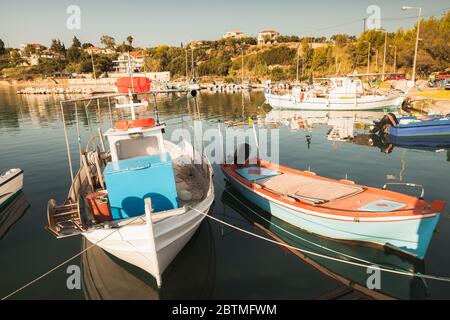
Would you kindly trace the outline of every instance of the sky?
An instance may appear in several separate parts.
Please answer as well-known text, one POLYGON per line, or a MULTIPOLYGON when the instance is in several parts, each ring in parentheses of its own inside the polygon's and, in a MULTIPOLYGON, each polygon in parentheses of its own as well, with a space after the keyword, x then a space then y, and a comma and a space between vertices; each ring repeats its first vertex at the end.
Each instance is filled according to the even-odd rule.
POLYGON ((219 0, 193 0, 189 1, 169 0, 60 0, 56 1, 44 0, 0 0, 0 37, 8 47, 17 47, 26 43, 39 43, 48 46, 53 38, 58 38, 70 47, 72 36, 77 36, 81 42, 89 42, 100 47, 100 37, 105 34, 113 36, 119 44, 129 35, 133 36, 135 46, 150 47, 163 44, 176 46, 195 40, 210 40, 219 39, 226 31, 238 29, 249 35, 255 35, 263 29, 274 29, 286 35, 310 36, 329 36, 339 33, 357 35, 361 33, 364 27, 363 18, 368 17, 367 8, 371 5, 376 5, 380 8, 381 26, 390 31, 396 31, 399 27, 410 28, 416 23, 417 10, 401 11, 400 6, 405 5, 422 7, 423 15, 440 15, 442 9, 450 9, 450 0, 306 0, 219 0), (80 29, 69 29, 66 23, 70 15, 66 11, 71 4, 80 7, 80 29))

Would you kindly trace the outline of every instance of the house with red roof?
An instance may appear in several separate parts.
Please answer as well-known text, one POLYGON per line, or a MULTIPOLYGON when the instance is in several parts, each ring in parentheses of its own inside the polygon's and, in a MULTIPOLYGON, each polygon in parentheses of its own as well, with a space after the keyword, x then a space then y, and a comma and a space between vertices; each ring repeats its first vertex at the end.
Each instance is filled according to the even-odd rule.
POLYGON ((277 31, 269 29, 267 29, 260 32, 259 32, 257 40, 259 45, 261 45, 270 43, 276 43, 276 40, 279 35, 279 34, 277 31))

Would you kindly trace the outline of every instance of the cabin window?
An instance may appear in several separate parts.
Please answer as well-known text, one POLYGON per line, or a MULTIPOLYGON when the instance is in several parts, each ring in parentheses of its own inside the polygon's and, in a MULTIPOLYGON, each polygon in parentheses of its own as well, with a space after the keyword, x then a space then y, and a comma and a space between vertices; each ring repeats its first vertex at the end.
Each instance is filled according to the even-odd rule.
POLYGON ((156 136, 150 136, 146 137, 139 137, 131 139, 123 140, 116 142, 116 147, 118 159, 121 160, 137 157, 147 156, 150 155, 160 153, 158 139, 156 136))
POLYGON ((337 88, 338 87, 342 87, 343 83, 342 80, 336 80, 335 84, 337 88))

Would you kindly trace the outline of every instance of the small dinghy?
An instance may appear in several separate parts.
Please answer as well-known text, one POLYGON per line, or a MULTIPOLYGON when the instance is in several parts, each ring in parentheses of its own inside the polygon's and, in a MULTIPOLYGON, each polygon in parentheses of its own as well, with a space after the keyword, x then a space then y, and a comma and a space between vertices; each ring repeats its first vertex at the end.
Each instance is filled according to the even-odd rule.
MULTIPOLYGON (((318 235, 335 239, 365 242, 391 247, 421 259, 425 256, 428 247, 441 213, 445 205, 443 201, 428 202, 423 199, 387 190, 387 185, 380 189, 357 185, 353 181, 343 180, 335 180, 318 176, 310 171, 302 171, 259 160, 256 165, 248 164, 241 165, 233 164, 227 164, 220 166, 227 180, 249 200, 256 205, 277 218, 287 222, 292 225, 318 235)), ((405 185, 419 187, 410 183, 405 185)))
POLYGON ((372 133, 383 133, 391 136, 408 138, 431 137, 435 138, 440 137, 446 138, 450 141, 450 114, 445 116, 439 115, 431 115, 413 116, 397 118, 393 113, 389 113, 378 122, 376 122, 372 133))
POLYGON ((52 198, 48 203, 48 230, 59 238, 79 234, 111 254, 146 271, 155 277, 158 285, 161 286, 162 274, 199 227, 214 200, 214 190, 212 180, 213 170, 207 158, 196 151, 188 142, 184 141, 177 145, 162 138, 166 126, 153 118, 135 119, 134 107, 148 107, 148 103, 139 101, 136 96, 130 94, 129 104, 116 104, 116 108, 130 107, 132 119, 119 121, 105 133, 90 138, 84 151, 80 149, 81 165, 73 180, 69 193, 64 203, 59 205, 52 198), (91 148, 95 137, 99 138, 101 147, 91 148), (110 148, 106 147, 103 138, 107 139, 110 148))
POLYGON ((16 168, 7 171, 0 175, 0 209, 6 206, 9 202, 13 200, 16 195, 22 190, 23 186, 23 170, 16 168))

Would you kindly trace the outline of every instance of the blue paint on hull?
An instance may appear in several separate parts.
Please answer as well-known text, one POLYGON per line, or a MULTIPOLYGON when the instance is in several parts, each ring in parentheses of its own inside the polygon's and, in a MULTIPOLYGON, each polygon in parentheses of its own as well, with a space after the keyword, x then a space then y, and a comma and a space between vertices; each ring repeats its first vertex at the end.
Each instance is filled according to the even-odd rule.
POLYGON ((351 222, 334 220, 298 213, 279 205, 265 199, 243 187, 231 177, 227 177, 227 180, 245 197, 250 201, 279 219, 287 222, 292 225, 318 235, 336 239, 344 240, 368 242, 386 246, 390 246, 421 259, 425 256, 435 228, 439 220, 440 214, 432 218, 392 222, 351 222))
POLYGON ((389 135, 393 136, 410 137, 423 137, 444 136, 448 135, 450 140, 450 121, 446 118, 436 118, 432 120, 417 121, 404 124, 401 124, 403 120, 411 120, 413 121, 417 118, 413 117, 406 117, 399 119, 400 124, 394 127, 389 127, 389 135))

